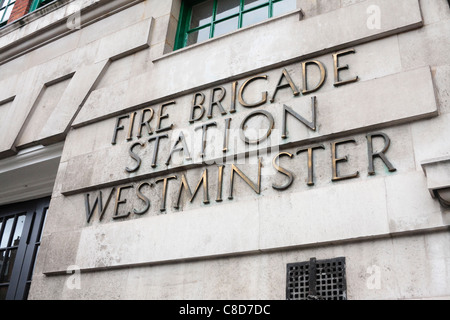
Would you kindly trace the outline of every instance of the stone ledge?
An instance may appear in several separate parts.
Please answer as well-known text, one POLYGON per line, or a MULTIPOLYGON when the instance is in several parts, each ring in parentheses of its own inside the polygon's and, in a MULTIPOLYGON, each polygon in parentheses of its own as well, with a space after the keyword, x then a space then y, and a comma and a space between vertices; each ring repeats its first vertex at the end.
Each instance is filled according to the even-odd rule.
MULTIPOLYGON (((174 264, 209 260, 223 258, 254 255, 276 252, 282 252, 301 249, 304 250, 311 248, 317 248, 329 246, 343 245, 352 243, 371 242, 386 239, 391 239, 412 236, 423 235, 450 231, 450 226, 446 225, 436 227, 398 232, 393 232, 363 237, 352 238, 335 241, 328 241, 302 245, 290 246, 268 249, 261 249, 242 252, 235 252, 227 254, 220 254, 205 256, 199 256, 187 258, 163 260, 159 261, 124 264, 120 264, 108 266, 88 267, 78 266, 80 267, 79 271, 84 274, 96 272, 119 270, 132 268, 149 267, 174 264)), ((44 268, 43 273, 46 277, 62 276, 67 275, 67 269, 57 268, 53 270, 44 268)))

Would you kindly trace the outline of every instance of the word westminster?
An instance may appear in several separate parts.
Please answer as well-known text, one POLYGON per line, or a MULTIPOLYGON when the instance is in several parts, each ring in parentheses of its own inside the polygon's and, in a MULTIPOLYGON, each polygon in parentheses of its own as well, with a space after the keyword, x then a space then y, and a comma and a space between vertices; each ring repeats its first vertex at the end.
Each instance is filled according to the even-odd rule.
MULTIPOLYGON (((302 63, 303 91, 298 89, 287 69, 283 69, 279 80, 270 98, 267 91, 262 91, 260 101, 249 103, 244 92, 256 81, 267 80, 267 75, 254 76, 246 80, 240 87, 237 81, 232 83, 230 108, 227 112, 222 104, 227 93, 224 87, 212 88, 208 103, 204 92, 198 92, 193 95, 188 121, 201 136, 195 149, 200 150, 199 156, 205 166, 207 152, 208 130, 213 127, 219 127, 218 123, 212 120, 215 107, 223 117, 237 112, 237 102, 244 108, 254 109, 274 102, 279 90, 291 90, 294 97, 313 93, 322 87, 326 78, 326 69, 320 61, 312 60, 302 63), (307 70, 309 66, 315 66, 320 72, 319 82, 313 89, 308 86, 307 70), (203 121, 205 114, 209 121, 196 126, 197 122, 203 121)), ((165 159, 164 165, 174 167, 173 155, 183 155, 183 165, 193 160, 191 150, 187 141, 188 132, 180 130, 175 134, 175 125, 170 123, 166 108, 176 104, 176 100, 161 105, 156 113, 152 108, 146 108, 140 111, 117 117, 113 132, 111 144, 115 146, 122 131, 126 134, 125 142, 132 142, 135 136, 139 141, 130 144, 128 151, 130 162, 124 169, 129 175, 137 172, 143 165, 144 160, 138 151, 147 147, 147 143, 153 143, 151 162, 152 169, 163 165, 157 161, 161 145, 169 140, 168 132, 172 131, 176 139, 165 159), (150 124, 155 117, 156 123, 153 130, 150 124), (145 135, 148 141, 140 141, 145 135), (134 124, 139 116, 138 125, 134 124)), ((144 190, 161 184, 159 200, 159 212, 165 212, 167 208, 167 198, 169 181, 178 180, 178 190, 173 208, 179 210, 183 192, 187 194, 192 203, 199 190, 203 189, 203 204, 210 204, 209 177, 210 173, 207 168, 203 171, 193 193, 185 174, 175 174, 149 181, 112 188, 104 205, 102 191, 98 192, 94 202, 90 201, 90 193, 85 194, 85 202, 87 223, 91 221, 96 208, 101 221, 114 195, 115 200, 113 220, 128 218, 132 212, 136 215, 143 215, 150 210, 151 202, 144 190), (122 210, 127 199, 122 197, 125 189, 134 189, 134 202, 139 202, 139 207, 128 210, 122 210)), ((296 119, 301 125, 312 131, 317 131, 317 97, 313 96, 311 100, 311 120, 307 120, 290 106, 282 105, 281 130, 275 128, 275 117, 269 112, 263 109, 255 109, 240 121, 238 129, 232 130, 232 118, 224 118, 220 149, 222 156, 215 156, 223 160, 230 151, 230 137, 234 132, 243 145, 260 148, 263 142, 268 142, 275 131, 279 132, 281 139, 289 139, 288 118, 296 119), (251 119, 258 117, 268 124, 267 128, 258 128, 258 134, 249 137, 251 119)), ((239 176, 255 193, 261 194, 261 173, 263 158, 257 157, 257 181, 253 181, 233 162, 229 167, 222 162, 215 167, 217 180, 215 202, 222 202, 224 172, 228 171, 228 199, 233 200, 235 176, 239 176)), ((367 142, 369 175, 375 175, 374 158, 380 158, 391 173, 397 170, 385 155, 392 141, 385 133, 377 132, 366 135, 367 142), (380 138, 384 140, 384 146, 381 151, 374 151, 373 138, 380 138)), ((339 156, 338 146, 357 143, 354 138, 334 141, 330 145, 332 182, 360 177, 359 171, 346 175, 339 175, 338 164, 348 161, 348 156, 339 156)), ((287 181, 283 184, 272 184, 273 190, 284 191, 291 186, 295 178, 294 173, 279 165, 279 159, 283 157, 294 158, 294 154, 287 152, 278 152, 272 159, 272 165, 276 172, 284 176, 287 181)), ((317 151, 327 149, 323 143, 297 149, 295 154, 307 153, 307 186, 314 186, 314 155, 317 151)), ((339 65, 339 56, 354 54, 356 50, 352 49, 333 54, 334 68, 334 86, 337 87, 359 81, 358 77, 342 81, 340 72, 350 67, 339 65)), ((267 150, 272 150, 274 146, 269 146, 267 150)))

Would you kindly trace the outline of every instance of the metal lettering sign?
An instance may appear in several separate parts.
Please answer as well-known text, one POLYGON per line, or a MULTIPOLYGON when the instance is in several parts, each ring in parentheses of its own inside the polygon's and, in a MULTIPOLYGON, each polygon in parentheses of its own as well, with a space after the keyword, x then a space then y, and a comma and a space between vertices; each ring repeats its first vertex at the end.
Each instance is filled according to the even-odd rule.
MULTIPOLYGON (((306 159, 307 187, 313 187, 316 183, 315 173, 316 158, 328 155, 331 162, 329 179, 334 183, 344 180, 360 178, 361 170, 352 169, 348 151, 357 144, 356 138, 346 138, 324 143, 302 145, 293 153, 280 151, 280 141, 289 146, 292 129, 299 129, 314 135, 320 126, 318 115, 321 100, 316 96, 309 97, 310 106, 301 111, 295 106, 280 102, 279 96, 303 97, 318 91, 322 88, 327 78, 325 63, 318 60, 301 62, 302 84, 296 82, 287 68, 280 69, 275 87, 267 88, 268 74, 259 74, 240 81, 233 81, 230 86, 219 86, 192 94, 189 116, 184 123, 173 122, 171 115, 177 112, 177 108, 187 108, 173 100, 154 107, 147 107, 117 117, 112 132, 111 145, 128 144, 127 164, 122 169, 128 174, 130 183, 112 187, 108 190, 84 193, 87 223, 91 222, 96 211, 101 222, 109 206, 113 207, 113 220, 122 220, 132 215, 143 215, 153 208, 152 204, 158 199, 160 213, 166 212, 169 206, 177 211, 186 197, 191 204, 199 194, 202 198, 202 205, 207 206, 213 202, 221 202, 226 198, 230 201, 234 199, 237 178, 258 195, 264 191, 262 175, 263 160, 268 158, 278 178, 267 186, 279 192, 289 189, 297 178, 297 173, 290 170, 285 163, 306 159), (244 169, 239 160, 254 158, 254 166, 244 169), (195 179, 184 170, 204 167, 195 179), (148 190, 159 190, 155 199, 150 198, 148 190), (169 186, 176 188, 178 192, 170 197, 168 190, 169 186), (151 168, 149 172, 143 172, 149 179, 139 179, 144 168, 151 168), (128 200, 138 204, 132 208, 126 205, 128 200), (236 151, 236 142, 244 149, 236 151), (309 73, 317 74, 312 82, 309 73), (284 182, 279 184, 280 176, 284 177, 284 182), (224 181, 228 187, 224 190, 224 181), (192 139, 196 135, 200 138, 192 139)), ((390 173, 397 170, 387 156, 392 139, 384 132, 371 132, 365 138, 368 175, 375 175, 374 159, 381 161, 390 173)), ((341 65, 341 57, 356 54, 355 48, 332 54, 333 86, 337 88, 357 82, 360 77, 348 76, 349 65, 341 65)))

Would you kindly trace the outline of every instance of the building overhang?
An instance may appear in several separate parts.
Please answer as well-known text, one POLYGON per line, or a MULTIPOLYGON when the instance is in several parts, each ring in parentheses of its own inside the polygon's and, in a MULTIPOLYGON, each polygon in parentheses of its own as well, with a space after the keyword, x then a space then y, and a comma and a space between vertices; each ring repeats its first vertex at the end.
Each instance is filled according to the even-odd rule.
POLYGON ((42 146, 37 146, 27 149, 21 151, 16 155, 0 161, 0 205, 26 201, 51 195, 54 187, 57 172, 63 148, 63 142, 46 147, 42 146))

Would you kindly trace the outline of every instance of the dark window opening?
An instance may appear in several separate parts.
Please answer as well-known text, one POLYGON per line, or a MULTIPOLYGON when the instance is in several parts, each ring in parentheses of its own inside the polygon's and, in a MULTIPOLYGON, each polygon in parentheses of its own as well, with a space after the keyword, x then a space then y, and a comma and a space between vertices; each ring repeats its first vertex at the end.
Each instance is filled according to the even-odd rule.
POLYGON ((30 10, 30 12, 34 11, 52 2, 59 1, 57 0, 34 0, 31 5, 30 10))
POLYGON ((39 199, 18 204, 4 206, 0 207, 0 300, 26 300, 31 283, 35 260, 39 250, 42 230, 44 225, 49 202, 49 198, 39 199))

